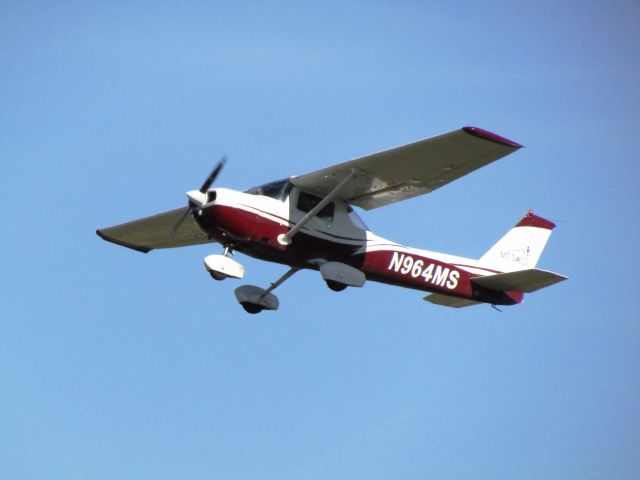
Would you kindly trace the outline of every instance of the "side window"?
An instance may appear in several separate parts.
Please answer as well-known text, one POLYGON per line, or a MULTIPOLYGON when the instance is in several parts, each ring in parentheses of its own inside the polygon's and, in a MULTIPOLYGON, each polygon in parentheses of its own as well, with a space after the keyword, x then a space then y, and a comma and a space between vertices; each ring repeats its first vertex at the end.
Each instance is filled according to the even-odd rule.
MULTIPOLYGON (((297 203, 297 207, 300 211, 307 212, 311 211, 313 208, 321 202, 321 198, 315 196, 304 192, 300 191, 298 195, 297 203)), ((335 208, 333 203, 329 203, 319 212, 317 216, 323 218, 327 220, 332 220, 334 215, 334 208, 335 208)))

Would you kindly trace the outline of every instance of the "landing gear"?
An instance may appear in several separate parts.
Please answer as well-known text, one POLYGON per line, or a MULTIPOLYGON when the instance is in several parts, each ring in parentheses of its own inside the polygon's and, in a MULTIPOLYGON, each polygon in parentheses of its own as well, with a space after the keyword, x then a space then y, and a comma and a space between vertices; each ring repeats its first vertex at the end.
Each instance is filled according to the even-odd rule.
POLYGON ((213 279, 217 281, 221 281, 227 278, 227 276, 218 272, 214 271, 209 271, 210 275, 213 279))
POLYGON ((338 292, 342 291, 349 286, 354 287, 362 287, 366 280, 366 278, 363 272, 353 267, 343 263, 337 262, 326 262, 320 266, 320 272, 328 287, 332 290, 338 292))
POLYGON ((259 313, 263 310, 277 310, 279 306, 278 298, 274 295, 270 293, 300 269, 297 267, 293 267, 281 277, 268 288, 266 289, 251 285, 246 285, 239 287, 234 291, 237 299, 240 304, 248 313, 253 314, 259 313))
POLYGON ((219 281, 229 277, 241 279, 244 275, 244 266, 232 258, 233 254, 231 249, 229 246, 225 246, 224 253, 221 255, 210 255, 204 258, 204 262, 205 268, 210 274, 212 278, 219 281))
POLYGON ((256 304, 246 301, 247 302, 242 302, 241 304, 245 311, 251 314, 256 314, 261 312, 265 308, 260 305, 256 304))
POLYGON ((340 292, 346 289, 348 285, 332 280, 326 280, 326 283, 328 287, 332 290, 336 292, 340 292))

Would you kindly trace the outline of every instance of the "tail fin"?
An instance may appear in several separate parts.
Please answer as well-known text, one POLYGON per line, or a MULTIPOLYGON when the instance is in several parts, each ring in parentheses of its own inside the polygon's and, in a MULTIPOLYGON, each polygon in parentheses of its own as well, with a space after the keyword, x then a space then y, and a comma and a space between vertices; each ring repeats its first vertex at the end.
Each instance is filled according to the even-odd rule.
POLYGON ((536 215, 531 210, 520 221, 480 258, 480 262, 489 268, 504 272, 511 272, 534 268, 550 236, 555 224, 536 215))

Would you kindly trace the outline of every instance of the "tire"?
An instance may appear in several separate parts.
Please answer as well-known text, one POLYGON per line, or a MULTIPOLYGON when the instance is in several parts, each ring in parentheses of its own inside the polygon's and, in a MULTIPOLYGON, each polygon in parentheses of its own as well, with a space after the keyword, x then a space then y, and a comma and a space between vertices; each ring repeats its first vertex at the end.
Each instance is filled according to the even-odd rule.
POLYGON ((347 287, 347 285, 336 281, 330 280, 326 280, 326 283, 328 287, 332 290, 336 292, 344 291, 347 287))
POLYGON ((265 308, 261 306, 260 305, 248 302, 243 302, 241 304, 245 311, 251 314, 256 314, 261 312, 261 311, 265 308))
POLYGON ((217 272, 211 271, 210 270, 210 275, 213 279, 217 281, 221 281, 227 278, 226 275, 217 272))

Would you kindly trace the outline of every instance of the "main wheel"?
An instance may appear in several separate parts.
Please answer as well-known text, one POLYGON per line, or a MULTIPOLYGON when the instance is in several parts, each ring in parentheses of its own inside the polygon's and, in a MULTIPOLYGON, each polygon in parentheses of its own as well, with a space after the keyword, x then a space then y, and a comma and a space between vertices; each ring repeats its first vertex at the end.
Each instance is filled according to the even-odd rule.
POLYGON ((334 291, 339 292, 345 290, 347 287, 347 285, 336 281, 330 280, 326 280, 326 283, 329 288, 334 291))
POLYGON ((256 314, 261 312, 264 308, 265 307, 260 306, 260 305, 248 302, 242 302, 241 304, 245 311, 251 314, 256 314))

